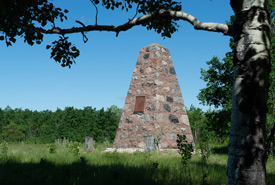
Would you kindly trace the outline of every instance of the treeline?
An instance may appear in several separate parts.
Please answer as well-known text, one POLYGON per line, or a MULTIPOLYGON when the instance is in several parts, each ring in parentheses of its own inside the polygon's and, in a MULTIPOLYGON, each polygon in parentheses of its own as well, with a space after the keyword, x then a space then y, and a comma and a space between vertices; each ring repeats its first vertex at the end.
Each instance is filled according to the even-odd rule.
POLYGON ((11 142, 16 142, 21 141, 33 143, 49 143, 53 142, 57 139, 66 139, 73 141, 83 142, 86 135, 92 137, 98 142, 101 142, 105 140, 113 141, 115 136, 122 110, 115 106, 112 106, 106 110, 103 108, 99 110, 91 107, 85 107, 82 109, 77 109, 73 107, 66 107, 64 110, 58 109, 54 112, 49 110, 39 111, 34 111, 27 109, 23 110, 19 108, 12 109, 9 106, 4 109, 0 109, 0 140, 5 140, 11 142))

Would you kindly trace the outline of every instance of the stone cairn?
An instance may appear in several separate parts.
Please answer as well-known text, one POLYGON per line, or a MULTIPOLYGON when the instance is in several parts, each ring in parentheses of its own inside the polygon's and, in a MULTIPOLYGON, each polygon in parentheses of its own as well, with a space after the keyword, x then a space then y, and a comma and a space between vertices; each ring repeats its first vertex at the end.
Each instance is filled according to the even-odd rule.
POLYGON ((171 59, 169 50, 158 44, 152 44, 141 49, 132 77, 130 87, 128 91, 118 129, 115 139, 113 147, 117 149, 135 148, 140 149, 144 149, 148 151, 156 149, 177 149, 177 134, 185 134, 189 143, 193 142, 193 138, 183 99, 177 78, 175 69, 171 59))

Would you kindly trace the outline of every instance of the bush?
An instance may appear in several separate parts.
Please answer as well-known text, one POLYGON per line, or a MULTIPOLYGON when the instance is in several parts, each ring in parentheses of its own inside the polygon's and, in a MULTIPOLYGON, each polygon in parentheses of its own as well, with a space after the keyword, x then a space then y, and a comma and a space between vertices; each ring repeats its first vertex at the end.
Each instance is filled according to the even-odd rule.
POLYGON ((56 153, 56 149, 57 149, 56 145, 53 143, 49 144, 47 144, 48 150, 49 148, 49 153, 56 153))
POLYGON ((77 142, 72 142, 74 143, 68 143, 66 146, 69 150, 70 151, 75 155, 79 155, 80 153, 80 149, 81 143, 77 142))

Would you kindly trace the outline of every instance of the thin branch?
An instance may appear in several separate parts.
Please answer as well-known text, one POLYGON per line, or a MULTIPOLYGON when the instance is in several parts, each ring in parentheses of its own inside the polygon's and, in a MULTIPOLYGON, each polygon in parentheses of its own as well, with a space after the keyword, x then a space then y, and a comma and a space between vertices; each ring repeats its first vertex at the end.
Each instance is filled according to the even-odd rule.
POLYGON ((97 7, 93 1, 94 0, 90 0, 92 4, 93 4, 96 9, 96 14, 95 25, 97 25, 98 12, 98 8, 97 7))
POLYGON ((136 14, 134 16, 131 20, 132 20, 136 17, 138 13, 138 9, 140 5, 140 3, 138 3, 136 10, 136 14))
POLYGON ((89 25, 85 27, 74 27, 67 29, 62 29, 57 27, 50 29, 45 29, 38 27, 30 27, 14 22, 14 24, 24 30, 30 30, 28 31, 38 32, 46 34, 67 34, 83 32, 94 31, 109 31, 118 33, 122 31, 126 31, 130 29, 135 26, 140 25, 153 19, 163 18, 164 19, 168 19, 183 20, 188 22, 193 25, 193 27, 197 30, 204 30, 214 32, 219 32, 224 34, 225 35, 233 35, 233 31, 234 31, 232 27, 225 24, 216 23, 208 22, 201 22, 193 16, 187 13, 168 10, 160 10, 155 12, 154 12, 134 19, 129 21, 124 24, 116 26, 110 25, 89 25))
MULTIPOLYGON (((85 44, 88 40, 88 39, 84 32, 81 32, 81 33, 83 37, 83 41, 85 44)), ((83 27, 87 27, 83 24, 85 23, 79 22, 81 21, 76 20, 76 23, 78 23, 82 25, 83 27)))
POLYGON ((75 22, 80 24, 84 27, 86 27, 85 24, 80 21, 76 20, 75 22))

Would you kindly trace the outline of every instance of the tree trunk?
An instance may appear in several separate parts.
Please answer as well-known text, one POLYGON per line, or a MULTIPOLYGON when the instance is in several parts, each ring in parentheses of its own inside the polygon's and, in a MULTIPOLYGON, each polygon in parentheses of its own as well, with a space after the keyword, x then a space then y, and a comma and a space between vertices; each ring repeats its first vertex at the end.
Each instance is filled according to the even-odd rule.
POLYGON ((234 54, 234 80, 232 98, 231 128, 230 133, 228 164, 228 185, 262 185, 266 184, 265 178, 266 174, 266 137, 266 123, 268 83, 268 79, 270 71, 270 32, 269 15, 267 9, 267 0, 231 0, 230 3, 235 13, 234 31, 234 39, 236 44, 236 48, 234 54))

